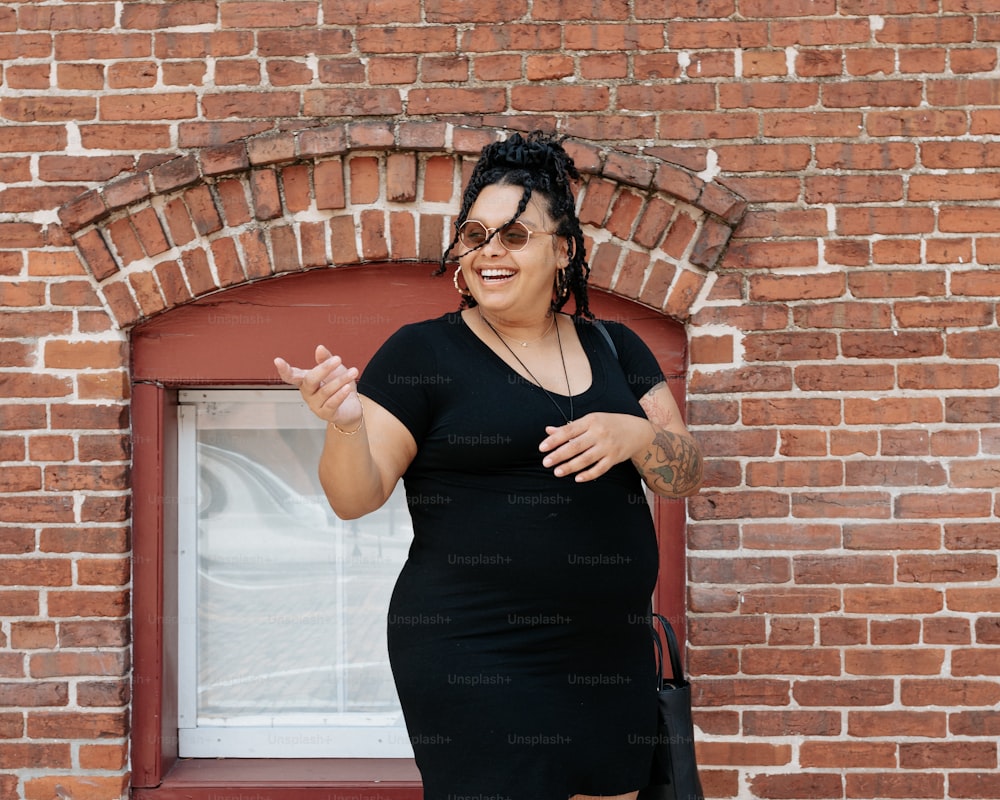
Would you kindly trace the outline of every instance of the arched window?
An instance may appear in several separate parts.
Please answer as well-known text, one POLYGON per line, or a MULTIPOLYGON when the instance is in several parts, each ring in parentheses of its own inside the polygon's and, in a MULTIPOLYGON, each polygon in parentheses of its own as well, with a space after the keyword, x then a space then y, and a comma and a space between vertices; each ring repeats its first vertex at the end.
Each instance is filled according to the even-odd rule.
MULTIPOLYGON (((267 790, 272 798, 308 799, 313 788, 326 798, 351 797, 378 781, 380 797, 419 798, 419 776, 395 733, 384 685, 384 654, 362 653, 365 626, 386 613, 378 607, 408 523, 402 506, 355 528, 336 521, 308 486, 319 450, 299 402, 283 390, 271 361, 276 354, 300 364, 310 363, 316 343, 326 344, 361 368, 375 350, 400 325, 456 309, 457 299, 448 280, 431 277, 431 264, 386 264, 308 271, 248 284, 193 301, 136 327, 132 333, 134 397, 134 630, 133 783, 136 798, 208 797, 220 789, 267 790), (325 580, 330 594, 317 600, 317 587, 325 580), (363 586, 364 603, 346 586, 363 586), (327 525, 330 535, 316 538, 316 528, 327 525)), ((681 325, 643 306, 594 289, 590 303, 597 317, 626 322, 651 346, 683 408, 686 338, 681 325)), ((680 620, 684 605, 684 503, 656 499, 654 509, 661 545, 660 579, 655 600, 658 610, 680 620)))

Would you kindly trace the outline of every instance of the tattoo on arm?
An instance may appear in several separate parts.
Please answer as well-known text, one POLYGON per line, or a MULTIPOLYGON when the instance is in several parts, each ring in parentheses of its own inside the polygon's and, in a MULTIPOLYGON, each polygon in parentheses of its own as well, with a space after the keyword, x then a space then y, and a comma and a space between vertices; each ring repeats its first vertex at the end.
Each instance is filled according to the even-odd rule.
POLYGON ((668 431, 658 430, 642 466, 643 473, 654 492, 664 495, 685 496, 693 492, 701 482, 702 472, 702 455, 697 445, 691 438, 668 431))

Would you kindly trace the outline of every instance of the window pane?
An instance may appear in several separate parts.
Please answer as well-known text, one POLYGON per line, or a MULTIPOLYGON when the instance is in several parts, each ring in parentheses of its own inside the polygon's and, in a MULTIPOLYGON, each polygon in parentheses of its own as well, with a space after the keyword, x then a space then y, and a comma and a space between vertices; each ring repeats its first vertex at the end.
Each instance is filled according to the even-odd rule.
MULTIPOLYGON (((196 714, 197 728, 240 728, 239 741, 245 741, 250 728, 397 728, 392 748, 367 755, 401 755, 402 721, 386 653, 385 622, 390 592, 406 555, 412 533, 401 487, 384 508, 359 520, 344 522, 332 515, 315 474, 325 431, 301 403, 268 401, 266 392, 245 393, 261 399, 242 403, 232 391, 195 393, 210 401, 197 404, 196 458, 197 462, 197 575, 192 584, 197 594, 196 655, 196 714)), ((294 737, 270 736, 273 741, 294 743, 294 737)), ((327 739, 336 751, 336 737, 327 739)))

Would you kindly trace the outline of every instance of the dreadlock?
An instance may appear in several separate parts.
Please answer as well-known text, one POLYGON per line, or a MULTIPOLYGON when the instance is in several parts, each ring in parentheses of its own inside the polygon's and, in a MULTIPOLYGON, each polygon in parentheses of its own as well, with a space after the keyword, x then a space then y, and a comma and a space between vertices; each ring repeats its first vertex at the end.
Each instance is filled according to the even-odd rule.
MULTIPOLYGON (((580 175, 573 161, 561 145, 566 137, 555 137, 536 130, 526 137, 516 132, 506 140, 490 144, 484 148, 465 189, 460 211, 455 221, 455 234, 443 256, 436 274, 442 274, 458 241, 458 230, 468 217, 469 211, 483 189, 491 185, 508 185, 521 187, 523 191, 517 210, 508 223, 518 220, 535 192, 540 195, 550 216, 556 223, 556 235, 566 237, 569 259, 566 269, 560 273, 551 307, 554 313, 561 310, 571 295, 575 302, 574 317, 594 318, 589 308, 587 285, 590 268, 586 260, 583 235, 576 211, 571 182, 579 179, 580 175)), ((470 297, 463 297, 460 308, 475 307, 476 301, 470 297)))

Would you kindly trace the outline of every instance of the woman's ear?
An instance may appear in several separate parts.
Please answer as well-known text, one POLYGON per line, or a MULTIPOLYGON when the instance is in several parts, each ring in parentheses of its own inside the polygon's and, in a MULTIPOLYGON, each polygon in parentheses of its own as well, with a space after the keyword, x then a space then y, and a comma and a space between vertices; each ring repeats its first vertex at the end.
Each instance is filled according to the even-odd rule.
POLYGON ((572 258, 572 242, 568 237, 554 237, 557 241, 557 263, 560 270, 567 268, 572 258))

